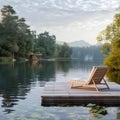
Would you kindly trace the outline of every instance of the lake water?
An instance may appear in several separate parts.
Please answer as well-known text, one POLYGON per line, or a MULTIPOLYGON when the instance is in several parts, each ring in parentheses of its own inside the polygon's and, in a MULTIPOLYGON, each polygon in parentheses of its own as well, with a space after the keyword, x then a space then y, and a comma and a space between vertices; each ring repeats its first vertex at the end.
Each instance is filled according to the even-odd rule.
MULTIPOLYGON (((47 81, 67 81, 71 79, 72 78, 76 78, 87 79, 87 78, 92 67, 93 66, 102 64, 102 61, 94 62, 68 61, 49 62, 45 61, 42 61, 38 63, 30 63, 28 62, 24 63, 4 64, 0 64, 0 120, 94 120, 98 119, 94 116, 95 115, 90 113, 90 108, 81 106, 69 106, 71 107, 65 106, 67 107, 57 106, 45 107, 41 106, 41 96, 42 90, 44 86, 47 81)), ((120 120, 120 106, 116 107, 106 107, 108 113, 100 118, 100 120, 120 120)))

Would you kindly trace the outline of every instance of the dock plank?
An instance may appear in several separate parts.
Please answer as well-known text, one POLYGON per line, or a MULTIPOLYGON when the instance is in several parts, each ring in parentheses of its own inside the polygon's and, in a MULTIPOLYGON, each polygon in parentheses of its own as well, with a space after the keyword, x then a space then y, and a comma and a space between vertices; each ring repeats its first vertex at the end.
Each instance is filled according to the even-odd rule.
POLYGON ((120 105, 120 85, 117 84, 112 82, 108 82, 110 89, 108 90, 103 90, 99 92, 98 92, 94 89, 74 89, 70 88, 69 84, 66 82, 47 82, 43 90, 41 98, 42 100, 42 105, 45 106, 54 106, 62 104, 71 105, 79 105, 92 103, 102 105, 120 105))

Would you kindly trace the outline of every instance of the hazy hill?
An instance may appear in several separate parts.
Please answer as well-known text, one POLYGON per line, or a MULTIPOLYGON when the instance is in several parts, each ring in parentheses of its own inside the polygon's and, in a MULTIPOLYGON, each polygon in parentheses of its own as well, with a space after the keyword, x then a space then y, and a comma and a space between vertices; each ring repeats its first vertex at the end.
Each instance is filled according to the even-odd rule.
MULTIPOLYGON (((83 40, 78 40, 80 41, 68 42, 66 43, 71 47, 87 47, 92 46, 90 44, 83 40)), ((57 44, 63 45, 61 44, 65 43, 61 41, 57 41, 57 44)))
POLYGON ((72 47, 86 47, 90 46, 90 44, 83 40, 78 40, 80 41, 76 41, 68 43, 69 46, 72 47))

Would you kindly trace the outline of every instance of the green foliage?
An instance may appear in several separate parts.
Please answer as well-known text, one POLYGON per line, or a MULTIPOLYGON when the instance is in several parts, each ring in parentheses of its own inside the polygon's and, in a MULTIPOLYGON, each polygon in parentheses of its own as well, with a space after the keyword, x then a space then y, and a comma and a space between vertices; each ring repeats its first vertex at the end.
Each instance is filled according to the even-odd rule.
POLYGON ((4 63, 11 62, 12 62, 12 57, 0 57, 0 62, 6 62, 4 63))
POLYGON ((8 54, 7 52, 7 55, 11 54, 11 56, 13 52, 17 52, 18 50, 18 45, 17 47, 15 36, 17 28, 17 17, 13 14, 15 14, 15 12, 12 7, 8 5, 9 6, 5 6, 1 9, 2 15, 2 25, 1 23, 3 30, 2 29, 2 33, 1 37, 4 38, 0 40, 0 44, 2 49, 5 49, 2 51, 7 51, 11 52, 8 54))
POLYGON ((20 57, 16 59, 18 60, 16 61, 21 62, 25 62, 26 60, 26 58, 20 57))
POLYGON ((116 70, 112 68, 113 69, 109 69, 107 73, 107 77, 109 78, 109 81, 118 83, 119 85, 120 83, 120 70, 116 70))
POLYGON ((113 49, 113 50, 110 55, 111 56, 109 56, 105 59, 104 64, 108 65, 109 67, 109 68, 113 69, 120 70, 120 53, 119 55, 120 51, 120 48, 116 48, 118 49, 113 49))
POLYGON ((50 57, 54 56, 55 50, 56 37, 53 35, 49 35, 49 32, 46 32, 39 34, 37 40, 36 38, 35 48, 35 52, 39 52, 42 53, 43 57, 50 57))
POLYGON ((70 58, 71 56, 72 50, 67 44, 67 43, 62 44, 64 45, 56 45, 56 57, 61 58, 70 58))
POLYGON ((111 50, 111 44, 109 43, 104 43, 102 47, 101 46, 101 51, 103 55, 103 56, 107 57, 109 54, 111 50))
POLYGON ((87 106, 87 107, 91 107, 91 108, 96 106, 96 104, 89 103, 87 106))
POLYGON ((19 26, 19 28, 18 35, 19 33, 18 38, 19 51, 18 52, 19 56, 20 56, 24 57, 29 55, 33 50, 34 42, 33 44, 34 38, 34 37, 32 33, 31 31, 30 33, 29 26, 25 23, 25 19, 23 18, 22 18, 18 20, 19 26))
POLYGON ((108 113, 107 112, 107 111, 105 107, 104 106, 100 106, 95 104, 90 103, 86 106, 90 108, 90 112, 92 113, 92 117, 95 118, 101 118, 108 113))
POLYGON ((0 56, 12 56, 14 53, 15 57, 18 56, 24 56, 24 57, 29 55, 29 53, 33 51, 33 39, 34 39, 30 30, 29 31, 29 26, 25 23, 25 19, 24 18, 20 18, 20 20, 18 16, 17 16, 15 11, 11 6, 7 5, 8 6, 3 6, 3 8, 1 10, 2 15, 2 19, 0 25, 0 56))
MULTIPOLYGON (((47 58, 54 57, 56 49, 58 50, 56 47, 56 39, 55 35, 49 35, 49 32, 40 33, 39 35, 36 35, 36 31, 34 31, 30 30, 28 25, 25 22, 27 21, 23 18, 18 18, 20 17, 16 15, 16 12, 11 5, 5 5, 1 10, 1 15, 0 30, 0 56, 11 57, 19 58, 22 57, 24 58, 29 56, 30 54, 34 52, 37 53, 42 53, 42 57, 47 58)), ((65 44, 59 48, 61 49, 59 57, 70 57, 71 53, 71 50, 67 44, 65 44)))
POLYGON ((114 19, 112 23, 113 24, 108 25, 105 30, 103 30, 98 37, 98 41, 102 41, 106 43, 110 43, 109 44, 105 44, 103 47, 103 50, 106 55, 108 55, 104 62, 105 64, 109 66, 110 69, 113 69, 120 70, 120 64, 119 66, 120 60, 120 53, 119 55, 120 51, 120 11, 118 8, 119 11, 116 15, 115 13, 114 19))

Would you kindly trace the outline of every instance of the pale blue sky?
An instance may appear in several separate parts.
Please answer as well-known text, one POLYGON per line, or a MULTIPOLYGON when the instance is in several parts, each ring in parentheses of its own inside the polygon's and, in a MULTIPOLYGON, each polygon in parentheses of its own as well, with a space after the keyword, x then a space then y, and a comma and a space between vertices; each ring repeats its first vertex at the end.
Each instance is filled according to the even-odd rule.
POLYGON ((104 29, 108 24, 112 22, 114 14, 115 14, 115 10, 120 4, 120 0, 0 0, 0 7, 1 9, 3 5, 11 5, 15 10, 20 17, 24 17, 29 25, 30 25, 32 30, 36 30, 38 34, 39 33, 46 31, 50 32, 50 34, 52 34, 56 35, 57 40, 67 42, 80 40, 84 40, 90 43, 90 44, 94 44, 97 42, 96 37, 100 31, 104 29))

